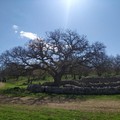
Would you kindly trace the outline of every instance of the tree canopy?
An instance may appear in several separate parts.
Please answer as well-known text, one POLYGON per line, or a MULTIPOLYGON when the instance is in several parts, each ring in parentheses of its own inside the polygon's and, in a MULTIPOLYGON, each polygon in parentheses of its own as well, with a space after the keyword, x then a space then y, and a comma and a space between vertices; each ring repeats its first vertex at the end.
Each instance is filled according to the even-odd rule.
POLYGON ((25 66, 25 68, 30 67, 34 69, 41 69, 46 71, 53 77, 55 86, 56 85, 59 85, 60 82, 62 77, 67 69, 70 67, 81 66, 86 66, 90 67, 92 66, 96 67, 99 63, 100 66, 102 64, 104 60, 103 59, 105 55, 105 47, 102 43, 98 42, 94 43, 95 44, 90 45, 88 40, 87 40, 86 36, 82 35, 79 35, 77 32, 69 30, 63 31, 62 31, 58 29, 52 32, 47 32, 46 36, 44 39, 38 38, 34 40, 30 40, 27 44, 27 45, 23 47, 19 46, 5 52, 1 54, 0 59, 1 63, 7 64, 13 63, 19 65, 25 66))

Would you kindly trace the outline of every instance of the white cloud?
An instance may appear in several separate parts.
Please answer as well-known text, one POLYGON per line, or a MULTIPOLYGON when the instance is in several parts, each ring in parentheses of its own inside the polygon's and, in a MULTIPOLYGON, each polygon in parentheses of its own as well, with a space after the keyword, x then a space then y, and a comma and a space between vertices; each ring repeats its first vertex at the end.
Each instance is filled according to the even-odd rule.
POLYGON ((38 35, 31 32, 20 31, 20 36, 23 38, 27 38, 33 40, 34 40, 40 37, 36 36, 38 35))
POLYGON ((12 26, 12 27, 15 33, 18 33, 19 26, 15 25, 12 26))
POLYGON ((18 29, 19 27, 17 25, 13 25, 13 29, 18 29))
POLYGON ((38 38, 40 37, 36 36, 38 35, 31 32, 26 32, 19 29, 19 26, 14 24, 12 27, 12 29, 13 29, 15 33, 19 33, 20 37, 23 38, 27 38, 33 40, 37 39, 38 38))

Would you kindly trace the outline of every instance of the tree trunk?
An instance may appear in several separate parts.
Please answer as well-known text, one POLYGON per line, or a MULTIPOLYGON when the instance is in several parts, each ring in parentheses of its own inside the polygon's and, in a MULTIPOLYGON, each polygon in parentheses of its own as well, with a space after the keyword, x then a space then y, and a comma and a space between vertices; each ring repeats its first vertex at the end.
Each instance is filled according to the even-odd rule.
POLYGON ((65 80, 69 79, 68 78, 67 73, 65 76, 65 80))
POLYGON ((54 77, 53 75, 54 81, 55 86, 59 86, 61 81, 62 75, 58 74, 57 73, 54 77))
POLYGON ((76 76, 77 75, 73 74, 73 79, 76 80, 76 76))

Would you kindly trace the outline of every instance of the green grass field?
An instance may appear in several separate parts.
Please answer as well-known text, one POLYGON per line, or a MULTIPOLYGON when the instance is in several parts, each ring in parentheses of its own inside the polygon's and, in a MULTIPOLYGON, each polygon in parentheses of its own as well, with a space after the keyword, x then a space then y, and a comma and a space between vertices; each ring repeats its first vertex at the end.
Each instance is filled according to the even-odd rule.
POLYGON ((22 79, 18 81, 9 81, 6 83, 1 85, 0 90, 0 120, 120 120, 120 106, 119 108, 120 102, 120 95, 70 95, 63 95, 39 93, 31 93, 27 91, 26 90, 27 85, 23 84, 27 81, 24 79, 22 79), (45 104, 36 104, 40 103, 41 99, 43 101, 47 101, 47 103, 45 104), (17 103, 12 103, 12 101, 18 99, 17 103), (21 89, 14 89, 15 87, 19 87, 21 89), (64 103, 58 103, 58 101, 62 101, 64 103), (21 101, 24 97, 25 101, 23 99, 22 103, 21 101), (33 104, 31 103, 35 102, 36 100, 37 102, 33 104), (2 101, 6 101, 3 104, 2 101), (75 105, 77 107, 74 109, 75 105), (27 102, 28 103, 30 104, 28 106, 27 102), (48 106, 46 105, 49 104, 48 106), (85 109, 83 108, 86 107, 85 109))
POLYGON ((28 106, 12 105, 14 106, 10 105, 0 105, 0 120, 120 120, 120 113, 116 113, 102 112, 84 112, 76 110, 70 110, 58 109, 54 109, 43 107, 32 106, 28 106))

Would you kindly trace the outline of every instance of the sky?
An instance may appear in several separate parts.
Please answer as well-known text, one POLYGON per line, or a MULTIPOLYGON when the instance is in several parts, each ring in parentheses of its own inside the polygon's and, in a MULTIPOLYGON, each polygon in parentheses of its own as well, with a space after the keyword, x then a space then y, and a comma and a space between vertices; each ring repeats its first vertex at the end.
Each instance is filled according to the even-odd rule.
POLYGON ((45 33, 49 31, 53 31, 56 29, 70 29, 74 31, 76 31, 81 35, 87 35, 87 38, 90 43, 91 44, 97 41, 104 43, 106 47, 106 51, 108 55, 114 55, 120 54, 120 0, 0 0, 0 53, 5 52, 3 51, 8 50, 16 46, 23 46, 30 39, 35 39, 38 37, 44 38, 45 37, 45 33))

